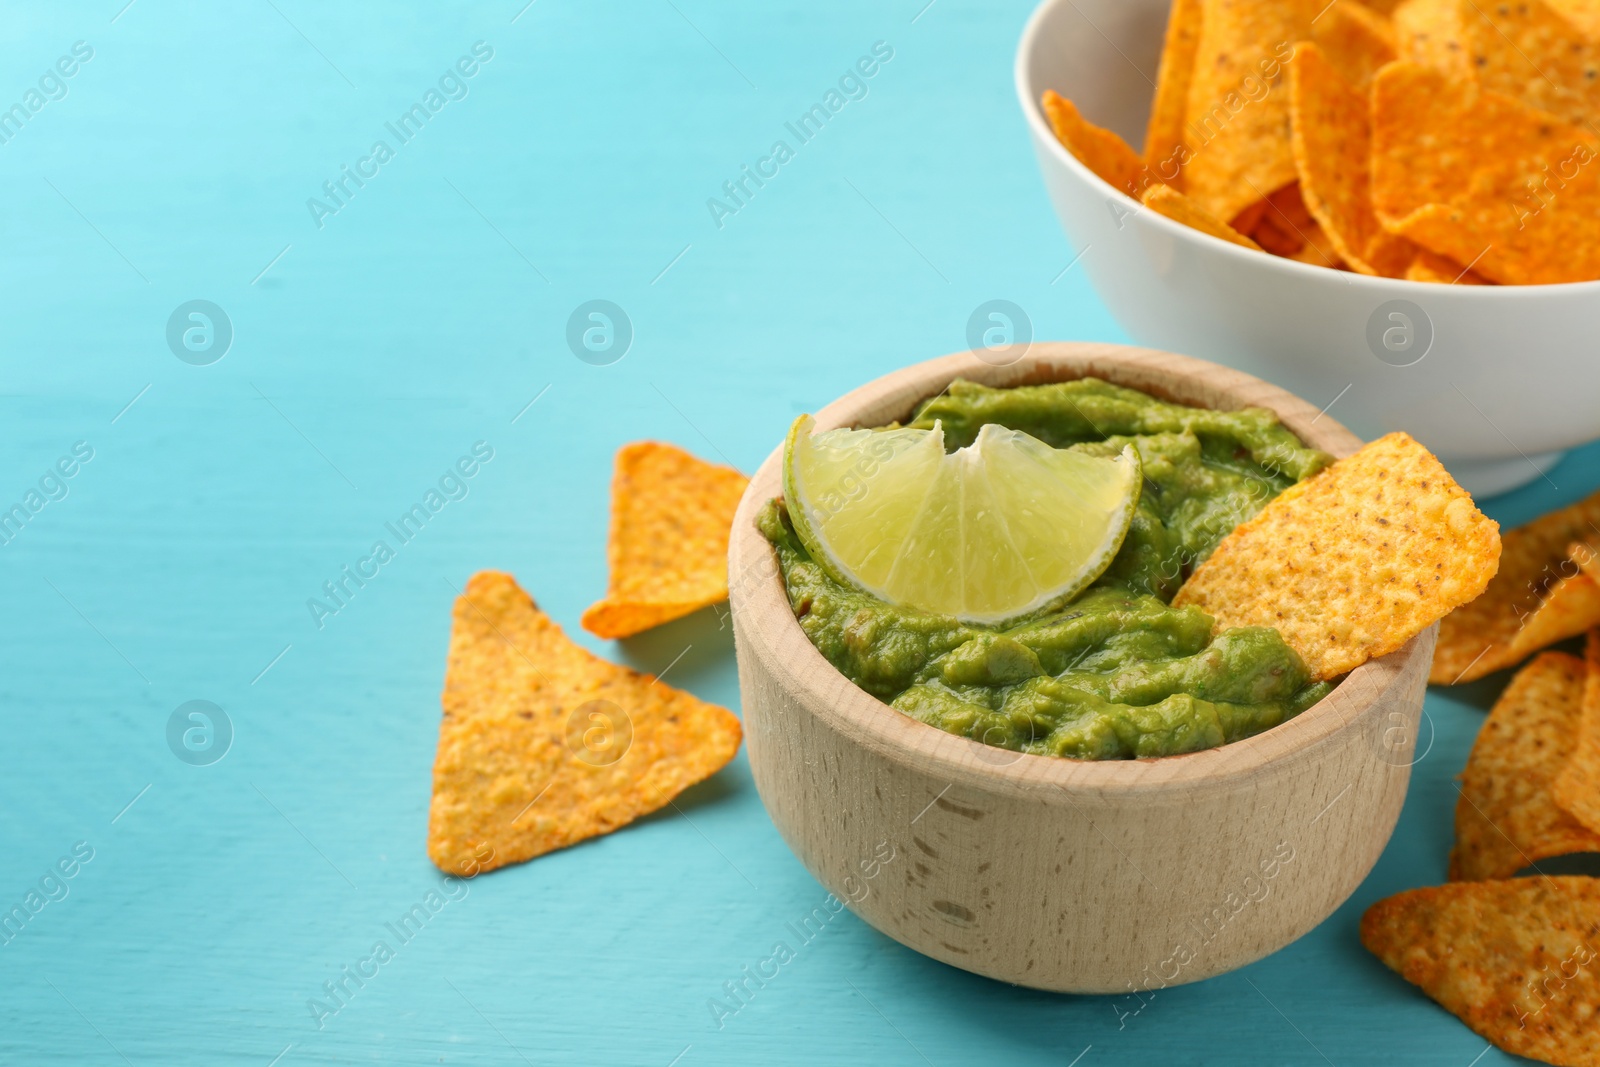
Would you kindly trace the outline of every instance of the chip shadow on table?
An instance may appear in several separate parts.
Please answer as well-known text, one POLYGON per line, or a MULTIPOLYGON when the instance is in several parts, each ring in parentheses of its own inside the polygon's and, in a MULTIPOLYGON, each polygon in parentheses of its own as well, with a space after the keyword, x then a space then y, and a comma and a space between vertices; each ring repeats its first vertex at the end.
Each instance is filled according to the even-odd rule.
POLYGON ((675 687, 693 690, 697 684, 709 682, 716 673, 732 661, 733 647, 732 627, 727 603, 723 602, 619 641, 620 661, 631 668, 656 675, 675 687))

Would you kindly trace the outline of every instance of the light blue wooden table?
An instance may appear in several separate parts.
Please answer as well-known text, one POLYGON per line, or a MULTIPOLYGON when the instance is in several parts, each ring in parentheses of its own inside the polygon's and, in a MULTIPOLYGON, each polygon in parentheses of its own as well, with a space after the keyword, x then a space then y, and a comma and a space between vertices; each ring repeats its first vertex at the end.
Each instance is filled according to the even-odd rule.
MULTIPOLYGON (((524 1063, 719 1064, 1425 1063, 1468 1067, 1484 1043, 1384 970, 1356 943, 1356 917, 1377 896, 1444 878, 1456 773, 1500 680, 1428 698, 1428 749, 1393 844, 1353 901, 1300 943, 1238 974, 1161 994, 1135 1017, 1116 1001, 1016 990, 925 960, 842 914, 719 1028, 708 1004, 826 896, 777 838, 741 757, 667 816, 459 887, 403 939, 390 928, 442 882, 422 850, 452 595, 474 569, 507 568, 585 645, 737 709, 731 638, 713 611, 618 645, 590 640, 575 623, 604 587, 609 464, 618 444, 653 436, 752 471, 794 416, 901 364, 965 347, 968 315, 988 299, 1024 307, 1039 338, 1120 340, 1049 212, 1012 96, 1010 62, 1026 3, 715 4, 702 0, 405 5, 101 0, 93 4, 7 5, 1 112, 0 510, 19 505, 0 547, 1 908, 28 912, 0 946, 0 1062, 20 1064, 524 1063), (478 443, 494 455, 372 576, 371 546, 478 443), (633 335, 621 360, 578 359, 567 342, 569 316, 597 298, 623 308, 633 335), (349 566, 371 575, 326 613, 307 606, 349 566), (842 105, 803 141, 788 129, 833 89, 842 105), (223 709, 184 745, 191 700, 223 709)), ((1515 523, 1600 485, 1600 452, 1585 450, 1490 512, 1515 523)))

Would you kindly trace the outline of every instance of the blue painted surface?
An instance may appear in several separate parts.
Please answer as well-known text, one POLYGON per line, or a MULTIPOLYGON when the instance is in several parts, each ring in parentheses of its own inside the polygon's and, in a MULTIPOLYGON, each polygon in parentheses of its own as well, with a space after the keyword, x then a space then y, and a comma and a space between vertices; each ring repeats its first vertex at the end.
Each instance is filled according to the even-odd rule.
MULTIPOLYGON (((54 895, 0 950, 0 1061, 23 1064, 214 1063, 800 1063, 1466 1063, 1484 1043, 1368 958, 1354 936, 1360 910, 1387 892, 1444 878, 1456 774, 1500 679, 1427 700, 1433 737, 1392 845, 1352 902, 1302 942, 1238 974, 1163 993, 1135 1017, 1114 1001, 1016 990, 922 959, 844 913, 719 1029, 707 1005, 825 897, 776 836, 741 758, 667 817, 469 883, 404 944, 387 925, 441 884, 422 848, 451 597, 474 569, 507 568, 588 648, 653 671, 671 663, 673 683, 737 709, 731 642, 712 611, 619 645, 593 641, 575 623, 604 587, 609 460, 620 443, 653 436, 752 471, 794 416, 896 366, 963 347, 971 309, 996 297, 1024 306, 1039 337, 1120 340, 1050 214, 1012 97, 1009 64, 1026 3, 711 4, 705 0, 454 4, 444 10, 260 0, 228 5, 111 1, 8 9, 0 98, 19 101, 80 40, 91 53, 0 147, 5 314, 0 317, 0 505, 39 489, 43 506, 1 550, 0 907, 54 895), (320 628, 306 606, 479 441, 494 458, 320 628), (626 358, 606 367, 580 362, 564 340, 572 309, 597 297, 624 307, 635 334, 626 358), (224 359, 201 367, 176 358, 165 337, 173 309, 199 298, 223 308, 234 334, 224 359), (192 699, 224 708, 235 736, 220 763, 190 766, 168 748, 168 718, 192 699), (894 52, 822 131, 802 146, 784 131, 880 41, 894 52), (705 202, 783 138, 795 151, 737 213, 716 224, 705 202), (384 939, 394 954, 319 1027, 306 1003, 384 939), (307 204, 345 165, 370 175, 319 221, 307 204), (443 106, 405 143, 385 128, 436 87, 443 106)), ((1588 448, 1489 511, 1515 523, 1600 485, 1600 452, 1588 448)))

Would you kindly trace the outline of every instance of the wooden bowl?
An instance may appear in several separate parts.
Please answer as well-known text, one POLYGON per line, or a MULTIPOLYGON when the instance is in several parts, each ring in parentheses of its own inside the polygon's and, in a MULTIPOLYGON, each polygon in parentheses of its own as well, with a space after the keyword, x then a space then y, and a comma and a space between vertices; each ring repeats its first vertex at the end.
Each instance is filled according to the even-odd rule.
MULTIPOLYGON (((730 548, 731 602, 749 760, 762 801, 789 846, 818 880, 872 926, 923 954, 975 973, 1048 991, 1138 993, 1210 977, 1253 962, 1301 937, 1335 910, 1370 871, 1393 830, 1406 792, 1436 626, 1391 655, 1356 668, 1328 697, 1295 719, 1262 734, 1212 750, 1154 760, 1091 762, 1027 755, 986 746, 915 721, 865 693, 833 668, 807 639, 790 610, 772 550, 753 523, 760 506, 781 492, 781 446, 756 473, 736 514, 730 548)), ((1342 456, 1360 446, 1350 432, 1306 402, 1258 379, 1201 360, 1103 343, 1034 344, 1021 360, 1001 367, 964 352, 899 370, 845 395, 816 414, 818 429, 880 425, 907 415, 958 376, 1000 387, 1097 376, 1177 402, 1215 408, 1268 407, 1306 443, 1342 456)))

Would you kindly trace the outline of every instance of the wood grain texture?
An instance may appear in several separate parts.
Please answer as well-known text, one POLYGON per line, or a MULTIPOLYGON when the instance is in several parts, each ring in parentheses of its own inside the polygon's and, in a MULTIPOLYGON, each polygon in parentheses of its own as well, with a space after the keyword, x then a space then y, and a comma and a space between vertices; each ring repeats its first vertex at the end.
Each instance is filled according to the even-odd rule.
MULTIPOLYGON (((1157 760, 1084 763, 997 750, 916 722, 867 695, 838 673, 807 640, 789 609, 771 550, 753 524, 758 508, 779 491, 781 449, 763 464, 741 504, 730 548, 732 608, 750 763, 762 800, 786 841, 816 877, 876 928, 922 953, 979 974, 1049 990, 1124 993, 1186 983, 1234 969, 1285 946, 1328 916, 1360 883, 1389 839, 1403 802, 1436 627, 1394 654, 1356 669, 1328 698, 1286 725, 1219 749, 1157 760), (908 859, 868 895, 857 889, 860 867, 885 840, 908 859)), ((1096 376, 1178 402, 1225 409, 1265 405, 1308 443, 1342 456, 1360 446, 1355 436, 1305 402, 1255 378, 1185 357, 1106 344, 1038 344, 1012 366, 994 367, 968 352, 923 363, 865 385, 818 412, 818 429, 877 425, 900 417, 958 377, 1007 386, 1096 376)))

